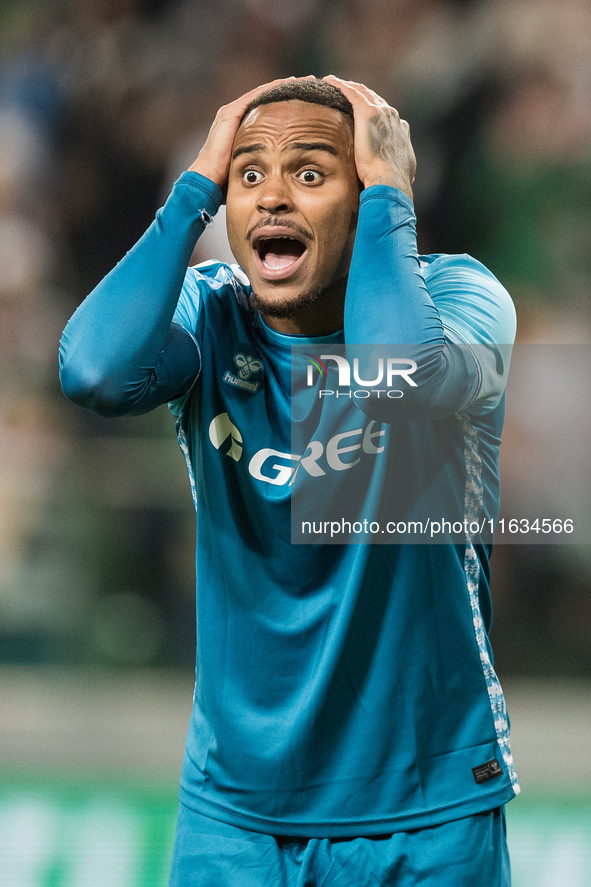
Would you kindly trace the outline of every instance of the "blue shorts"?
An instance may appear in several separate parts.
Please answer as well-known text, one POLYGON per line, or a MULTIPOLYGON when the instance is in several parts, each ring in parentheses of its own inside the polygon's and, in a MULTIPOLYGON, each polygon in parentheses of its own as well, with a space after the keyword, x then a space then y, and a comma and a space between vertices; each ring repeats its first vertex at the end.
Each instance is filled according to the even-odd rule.
POLYGON ((169 887, 420 887, 510 887, 511 881, 504 812, 502 808, 428 828, 373 837, 327 839, 298 839, 252 832, 206 817, 180 804, 169 887))

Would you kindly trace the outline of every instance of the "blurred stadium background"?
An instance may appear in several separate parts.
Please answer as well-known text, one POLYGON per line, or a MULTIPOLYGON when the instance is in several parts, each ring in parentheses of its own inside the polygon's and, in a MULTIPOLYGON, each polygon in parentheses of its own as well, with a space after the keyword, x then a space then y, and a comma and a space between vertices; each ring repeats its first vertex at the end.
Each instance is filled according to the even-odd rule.
MULTIPOLYGON (((422 252, 470 252, 487 264, 511 290, 518 308, 520 343, 589 344, 591 271, 591 4, 580 0, 216 0, 1 0, 0 19, 0 886, 14 887, 165 887, 176 811, 176 790, 191 699, 194 637, 193 518, 183 462, 165 408, 141 419, 109 421, 75 409, 61 397, 57 380, 57 341, 71 311, 148 225, 178 173, 194 159, 218 107, 259 83, 287 74, 332 73, 369 84, 410 120, 419 168, 415 192, 422 252)), ((508 807, 515 887, 587 887, 591 882, 591 548, 564 544, 548 546, 501 545, 493 556, 496 661, 512 713, 515 755, 524 793, 508 807)), ((550 459, 537 459, 537 447, 558 422, 551 414, 529 438, 518 422, 527 391, 514 402, 504 466, 509 484, 522 475, 547 508, 569 517, 564 485, 554 472, 561 446, 550 436, 550 459)), ((216 225, 195 258, 227 258, 223 226, 216 225)), ((576 473, 581 517, 589 516, 588 477, 576 473)), ((588 452, 585 424, 569 433, 588 452)))

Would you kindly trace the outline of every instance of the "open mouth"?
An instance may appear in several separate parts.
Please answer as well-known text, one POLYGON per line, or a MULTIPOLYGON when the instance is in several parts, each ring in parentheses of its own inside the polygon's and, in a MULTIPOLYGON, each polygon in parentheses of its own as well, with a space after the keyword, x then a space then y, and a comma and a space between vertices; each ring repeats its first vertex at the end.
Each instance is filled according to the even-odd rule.
POLYGON ((301 240, 286 234, 271 236, 264 236, 257 238, 254 247, 258 268, 262 276, 267 279, 282 279, 291 275, 299 266, 307 250, 306 246, 301 240))
POLYGON ((305 249, 304 244, 293 238, 284 236, 260 240, 257 245, 257 251, 261 260, 266 267, 273 270, 286 268, 302 256, 305 249))

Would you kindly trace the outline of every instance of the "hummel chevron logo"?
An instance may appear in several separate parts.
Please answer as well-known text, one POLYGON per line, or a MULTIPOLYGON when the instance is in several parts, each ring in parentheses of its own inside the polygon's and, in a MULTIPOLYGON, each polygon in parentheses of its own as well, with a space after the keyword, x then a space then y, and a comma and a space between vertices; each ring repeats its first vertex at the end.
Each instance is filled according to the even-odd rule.
POLYGON ((243 379, 249 379, 251 375, 258 374, 263 368, 263 364, 261 360, 255 358, 249 354, 238 353, 234 357, 234 362, 239 369, 239 376, 243 379))
POLYGON ((241 459, 243 449, 242 446, 243 439, 241 433, 231 421, 227 412, 225 412, 215 417, 209 425, 209 433, 210 441, 216 449, 220 450, 226 441, 230 440, 230 446, 225 450, 225 454, 237 462, 241 459))
POLYGON ((227 370, 224 374, 222 378, 224 382, 233 386, 249 392, 253 395, 257 393, 261 385, 260 381, 251 381, 251 376, 259 374, 264 368, 263 362, 250 354, 246 354, 239 352, 233 358, 234 362, 238 368, 238 376, 227 370))

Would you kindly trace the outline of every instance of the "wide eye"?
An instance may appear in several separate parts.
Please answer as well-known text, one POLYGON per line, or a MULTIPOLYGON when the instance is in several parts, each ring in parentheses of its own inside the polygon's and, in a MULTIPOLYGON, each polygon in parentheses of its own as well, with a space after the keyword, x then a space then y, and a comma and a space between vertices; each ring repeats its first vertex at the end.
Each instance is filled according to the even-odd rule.
POLYGON ((323 177, 319 171, 313 169, 307 168, 298 173, 297 176, 298 179, 306 184, 315 184, 321 181, 323 177))
POLYGON ((243 179, 245 183, 251 185, 259 183, 263 177, 262 173, 256 170, 252 169, 247 169, 243 174, 243 179))

